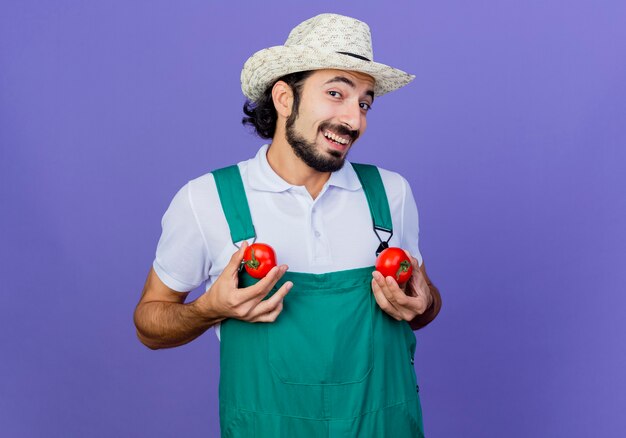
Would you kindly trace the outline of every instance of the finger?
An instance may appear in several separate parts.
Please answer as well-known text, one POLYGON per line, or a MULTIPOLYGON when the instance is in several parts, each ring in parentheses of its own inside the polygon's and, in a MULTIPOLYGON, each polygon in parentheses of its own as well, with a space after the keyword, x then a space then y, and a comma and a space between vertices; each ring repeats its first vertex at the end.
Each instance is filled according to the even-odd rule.
POLYGON ((395 306, 396 302, 397 302, 399 297, 404 296, 405 294, 392 276, 385 277, 377 271, 374 271, 373 276, 376 281, 382 292, 390 303, 395 306))
POLYGON ((372 288, 376 300, 380 307, 393 318, 399 321, 401 320, 410 321, 417 315, 423 313, 424 306, 424 302, 423 298, 415 297, 408 297, 403 294, 398 296, 395 302, 389 301, 375 281, 372 281, 372 288))
POLYGON ((418 295, 412 296, 405 296, 402 301, 402 303, 396 306, 399 312, 403 315, 403 319, 410 320, 416 316, 423 313, 427 309, 428 299, 422 292, 418 295))
POLYGON ((385 278, 377 272, 372 275, 379 280, 376 283, 384 297, 393 309, 386 309, 381 306, 388 313, 398 319, 409 320, 417 314, 423 314, 424 304, 427 300, 423 291, 419 295, 414 293, 413 296, 407 295, 397 284, 394 278, 389 276, 385 278))
POLYGON ((419 269, 419 264, 416 258, 412 256, 412 255, 408 250, 404 250, 405 253, 409 259, 414 269, 419 269))
POLYGON ((414 271, 411 277, 410 281, 412 292, 411 296, 423 295, 425 291, 429 291, 428 284, 424 275, 420 269, 414 270, 414 271))
POLYGON ((420 277, 415 278, 414 291, 414 296, 422 299, 427 307, 429 306, 432 301, 432 295, 430 289, 426 280, 423 275, 418 276, 420 277))
POLYGON ((390 295, 385 277, 379 272, 375 270, 372 274, 373 279, 382 292, 386 296, 390 295))
POLYGON ((413 270, 412 275, 412 277, 423 276, 419 264, 418 260, 414 257, 411 254, 408 250, 404 250, 406 254, 409 258, 413 270))
POLYGON ((421 272, 417 275, 416 282, 416 287, 418 291, 418 293, 421 291, 428 291, 429 289, 428 285, 425 278, 424 277, 421 273, 421 272))
POLYGON ((288 269, 288 265, 280 265, 272 268, 266 276, 253 285, 239 290, 243 301, 254 300, 260 300, 266 296, 288 269))
POLYGON ((243 241, 239 249, 234 253, 226 266, 223 271, 228 275, 234 277, 238 276, 238 274, 244 255, 245 250, 248 245, 247 241, 243 241))
POLYGON ((389 300, 394 306, 398 311, 403 312, 406 308, 410 306, 411 301, 408 299, 410 298, 405 292, 397 283, 393 277, 388 276, 385 280, 387 285, 387 289, 389 294, 388 297, 389 300))
POLYGON ((424 297, 412 297, 410 303, 406 308, 406 320, 412 320, 415 316, 423 314, 426 310, 428 306, 424 297))
POLYGON ((279 288, 279 290, 266 300, 262 300, 251 312, 251 317, 255 318, 258 316, 267 314, 273 311, 277 307, 282 304, 284 298, 291 289, 294 283, 288 281, 279 288))
POLYGON ((267 301, 271 300, 282 301, 288 293, 289 293, 293 286, 293 283, 290 281, 286 281, 278 290, 274 295, 267 300, 267 301))
POLYGON ((249 322, 262 322, 269 323, 274 322, 282 311, 283 309, 283 301, 279 302, 278 306, 269 312, 267 312, 258 316, 249 322))
POLYGON ((376 279, 372 279, 372 290, 376 301, 380 308, 392 317, 397 320, 401 319, 400 315, 396 308, 392 305, 386 297, 376 279))
MULTIPOLYGON (((410 257, 412 268, 412 273, 411 277, 405 284, 404 290, 407 296, 416 296, 418 288, 422 281, 425 280, 424 276, 419 266, 417 259, 413 257, 410 257)), ((404 251, 408 254, 408 251, 404 251)))

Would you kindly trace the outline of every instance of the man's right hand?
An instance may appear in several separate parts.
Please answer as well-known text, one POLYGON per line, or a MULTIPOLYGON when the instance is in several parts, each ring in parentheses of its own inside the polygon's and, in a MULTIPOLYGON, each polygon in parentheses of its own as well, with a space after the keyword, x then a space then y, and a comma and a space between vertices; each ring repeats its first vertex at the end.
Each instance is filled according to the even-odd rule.
POLYGON ((250 322, 273 322, 283 309, 283 299, 294 284, 287 281, 268 300, 263 300, 287 270, 288 265, 280 265, 271 269, 266 276, 253 285, 245 288, 238 288, 238 274, 243 258, 244 253, 248 243, 244 241, 240 249, 233 254, 227 266, 208 291, 197 299, 194 303, 200 312, 205 312, 209 315, 214 315, 221 319, 233 318, 250 322))
POLYGON ((235 253, 222 273, 207 292, 191 303, 184 303, 188 293, 175 291, 163 283, 152 268, 149 274, 141 298, 135 310, 134 319, 138 337, 143 344, 153 349, 175 347, 189 342, 203 333, 209 328, 227 318, 233 318, 251 322, 273 322, 283 309, 283 299, 292 287, 292 282, 285 282, 273 296, 266 300, 264 299, 287 269, 286 265, 274 267, 267 276, 254 285, 246 288, 238 289, 238 270, 242 260, 244 251, 248 244, 244 242, 240 250, 235 253))

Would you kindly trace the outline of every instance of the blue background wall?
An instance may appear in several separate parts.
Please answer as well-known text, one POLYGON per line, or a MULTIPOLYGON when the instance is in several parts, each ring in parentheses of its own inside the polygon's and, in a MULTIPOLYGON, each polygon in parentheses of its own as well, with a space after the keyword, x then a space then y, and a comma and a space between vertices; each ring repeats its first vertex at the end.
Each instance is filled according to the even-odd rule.
POLYGON ((404 174, 412 185, 421 215, 421 249, 432 278, 442 291, 445 306, 436 322, 418 333, 417 373, 420 380, 426 427, 429 437, 610 437, 623 435, 626 400, 625 272, 626 152, 626 3, 618 1, 487 1, 318 2, 314 5, 293 2, 123 1, 3 1, 0 17, 0 421, 3 436, 194 437, 217 436, 218 343, 212 331, 187 346, 167 351, 150 352, 135 339, 132 313, 152 261, 160 230, 160 219, 172 196, 185 182, 215 168, 251 157, 262 142, 239 125, 243 100, 238 77, 244 61, 257 49, 282 44, 292 26, 320 12, 344 12, 371 24, 376 59, 418 75, 413 85, 377 100, 367 131, 350 154, 352 160, 371 162, 404 174))

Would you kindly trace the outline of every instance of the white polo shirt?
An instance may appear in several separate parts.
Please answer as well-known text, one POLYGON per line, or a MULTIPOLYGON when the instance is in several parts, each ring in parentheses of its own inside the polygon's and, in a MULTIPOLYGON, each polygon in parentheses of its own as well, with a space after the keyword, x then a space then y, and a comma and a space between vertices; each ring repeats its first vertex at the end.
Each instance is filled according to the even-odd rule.
MULTIPOLYGON (((371 214, 360 182, 351 165, 347 162, 342 169, 333 173, 316 199, 312 198, 304 186, 294 186, 285 181, 273 171, 267 160, 268 145, 264 145, 252 159, 238 163, 257 235, 257 242, 267 243, 275 249, 278 263, 288 265, 290 271, 308 273, 324 273, 374 265, 379 241, 374 232, 371 214)), ((224 216, 212 174, 208 173, 188 183, 176 194, 162 220, 162 234, 159 241, 153 266, 160 279, 169 287, 177 291, 186 292, 204 284, 206 291, 220 274, 237 248, 232 242, 228 225, 224 216)), ((418 213, 410 187, 405 179, 397 173, 379 169, 387 193, 393 224, 393 236, 389 243, 407 250, 422 263, 422 259, 418 247, 418 213)))

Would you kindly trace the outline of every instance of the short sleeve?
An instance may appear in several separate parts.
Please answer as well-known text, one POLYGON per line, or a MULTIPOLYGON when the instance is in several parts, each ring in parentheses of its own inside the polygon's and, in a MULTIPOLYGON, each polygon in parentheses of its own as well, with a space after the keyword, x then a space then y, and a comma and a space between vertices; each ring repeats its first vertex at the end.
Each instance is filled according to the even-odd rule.
POLYGON ((419 219, 418 212, 411 188, 407 181, 402 177, 404 196, 402 207, 402 247, 405 248, 417 259, 420 266, 422 265, 423 259, 419 249, 419 219))
POLYGON ((201 285, 209 277, 210 259, 205 238, 200 227, 190 194, 190 184, 188 183, 176 194, 162 219, 162 233, 158 243, 153 268, 163 283, 175 291, 184 292, 190 291, 201 285))

